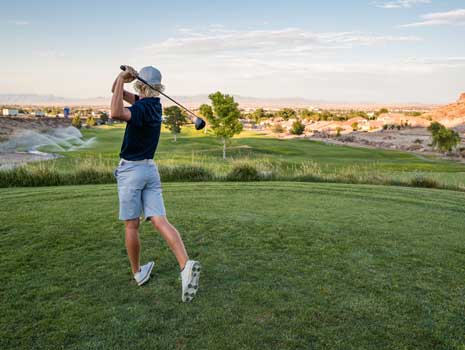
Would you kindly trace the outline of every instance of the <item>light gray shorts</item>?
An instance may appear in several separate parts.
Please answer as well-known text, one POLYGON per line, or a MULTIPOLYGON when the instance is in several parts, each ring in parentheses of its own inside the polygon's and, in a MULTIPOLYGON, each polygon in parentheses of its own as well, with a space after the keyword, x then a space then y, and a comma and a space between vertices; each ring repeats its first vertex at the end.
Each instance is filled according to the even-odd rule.
POLYGON ((162 191, 159 173, 156 165, 153 160, 129 161, 122 159, 119 164, 114 173, 118 184, 119 206, 119 220, 130 220, 138 218, 143 214, 145 219, 155 216, 165 216, 166 214, 162 195, 162 191))

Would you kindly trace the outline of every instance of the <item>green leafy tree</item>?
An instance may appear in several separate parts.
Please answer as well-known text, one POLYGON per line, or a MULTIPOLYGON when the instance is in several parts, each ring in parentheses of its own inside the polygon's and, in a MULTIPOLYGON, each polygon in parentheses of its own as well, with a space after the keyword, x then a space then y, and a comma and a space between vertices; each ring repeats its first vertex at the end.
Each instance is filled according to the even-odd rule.
POLYGON ((277 112, 277 117, 279 117, 287 121, 288 120, 296 117, 296 111, 290 108, 284 108, 277 112))
POLYGON ((208 121, 215 135, 221 139, 223 144, 223 159, 226 159, 226 142, 235 135, 240 133, 242 131, 243 127, 239 119, 241 115, 237 104, 232 96, 223 94, 221 92, 217 92, 208 96, 212 103, 212 106, 204 105, 208 107, 201 106, 202 114, 208 121))
POLYGON ((341 127, 337 127, 336 130, 336 137, 340 137, 341 135, 341 133, 344 129, 341 127))
POLYGON ((305 129, 305 127, 303 123, 299 120, 296 120, 292 125, 291 131, 290 129, 291 134, 296 135, 301 135, 304 133, 305 129))
POLYGON ((434 135, 435 137, 441 129, 446 128, 441 123, 437 122, 432 122, 428 128, 428 131, 430 131, 434 139, 434 135))
POLYGON ((202 104, 199 109, 199 112, 200 114, 206 122, 206 125, 204 129, 204 133, 207 134, 208 123, 211 118, 213 118, 213 112, 211 106, 210 106, 206 104, 202 104))
POLYGON ((262 108, 258 108, 250 115, 251 119, 257 124, 259 124, 262 119, 266 118, 267 115, 266 114, 264 109, 262 108))
POLYGON ((77 114, 75 115, 74 115, 71 121, 72 125, 77 128, 80 129, 81 129, 82 125, 81 117, 77 114))
POLYGON ((171 106, 164 109, 165 121, 164 121, 168 129, 173 133, 174 137, 174 142, 178 141, 177 140, 177 136, 181 131, 181 127, 187 123, 187 118, 181 109, 177 106, 171 106))
POLYGON ((353 131, 357 131, 359 127, 358 123, 356 122, 352 123, 351 126, 353 131))
POLYGON ((381 108, 380 110, 375 112, 375 116, 377 117, 381 115, 382 114, 390 113, 389 112, 389 110, 385 108, 381 108))
POLYGON ((99 114, 101 122, 104 124, 106 124, 108 122, 109 118, 108 113, 104 112, 100 112, 99 114))
POLYGON ((451 129, 448 129, 443 125, 437 122, 433 122, 428 128, 432 135, 433 142, 432 143, 433 148, 437 149, 441 152, 450 152, 459 145, 461 140, 459 133, 451 129))

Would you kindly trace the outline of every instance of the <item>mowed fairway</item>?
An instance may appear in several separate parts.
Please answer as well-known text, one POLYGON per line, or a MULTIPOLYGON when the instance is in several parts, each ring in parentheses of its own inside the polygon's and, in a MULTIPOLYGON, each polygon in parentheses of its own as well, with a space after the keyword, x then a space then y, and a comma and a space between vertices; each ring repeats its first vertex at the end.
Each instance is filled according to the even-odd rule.
POLYGON ((145 223, 142 228, 142 262, 152 259, 156 261, 153 277, 147 285, 139 289, 132 280, 124 246, 123 226, 117 220, 117 199, 115 185, 0 189, 0 223, 1 284, 0 349, 366 349, 465 349, 465 197, 463 193, 435 190, 333 184, 269 183, 190 183, 164 184, 165 201, 170 219, 180 229, 192 257, 203 262, 203 273, 198 297, 190 304, 182 304, 176 263, 162 239, 145 223))

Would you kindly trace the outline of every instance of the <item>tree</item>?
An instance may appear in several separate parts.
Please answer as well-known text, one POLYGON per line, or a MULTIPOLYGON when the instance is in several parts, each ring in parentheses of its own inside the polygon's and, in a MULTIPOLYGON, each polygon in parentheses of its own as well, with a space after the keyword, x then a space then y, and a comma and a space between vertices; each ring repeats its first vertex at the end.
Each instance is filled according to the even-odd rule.
POLYGON ((103 124, 106 124, 108 122, 109 118, 108 113, 104 112, 100 112, 100 119, 103 124))
POLYGON ((232 96, 222 94, 221 92, 217 92, 208 96, 212 103, 212 106, 205 105, 206 107, 201 106, 202 111, 202 115, 206 117, 215 135, 221 139, 223 144, 223 159, 226 159, 226 142, 235 135, 240 133, 242 131, 243 127, 239 119, 240 117, 240 112, 237 104, 232 96))
MULTIPOLYGON (((210 106, 206 104, 202 104, 199 109, 201 116, 203 116, 207 123, 213 116, 213 112, 210 106)), ((204 129, 205 130, 204 133, 207 134, 207 129, 208 125, 206 122, 206 125, 204 129)))
POLYGON ((357 122, 355 122, 351 124, 351 126, 353 131, 357 131, 359 126, 357 122))
POLYGON ((428 128, 432 135, 433 143, 432 141, 432 146, 442 152, 450 152, 457 147, 461 140, 459 133, 451 129, 448 129, 443 125, 437 122, 433 122, 428 128))
POLYGON ((288 120, 296 117, 296 111, 290 108, 284 108, 277 112, 277 117, 279 117, 287 121, 288 120))
POLYGON ((336 130, 336 137, 340 137, 341 135, 341 133, 344 129, 341 127, 337 127, 336 130))
POLYGON ((266 114, 263 108, 258 108, 250 116, 253 121, 255 121, 256 124, 259 124, 262 119, 266 118, 266 114))
POLYGON ((440 123, 438 122, 432 122, 428 128, 428 131, 430 131, 433 137, 443 128, 445 127, 440 123))
POLYGON ((305 129, 305 127, 303 123, 299 120, 296 120, 292 125, 291 131, 290 129, 291 134, 296 135, 301 135, 304 133, 305 129))
POLYGON ((382 114, 390 113, 389 112, 389 110, 385 108, 381 108, 380 110, 375 112, 374 115, 377 117, 382 114))
POLYGON ((177 106, 171 106, 164 109, 165 123, 167 127, 174 135, 174 142, 178 141, 177 140, 177 134, 181 132, 181 126, 186 124, 187 120, 186 116, 181 109, 177 106))
POLYGON ((82 122, 80 116, 76 114, 77 115, 74 115, 71 122, 73 126, 79 129, 82 127, 82 122))

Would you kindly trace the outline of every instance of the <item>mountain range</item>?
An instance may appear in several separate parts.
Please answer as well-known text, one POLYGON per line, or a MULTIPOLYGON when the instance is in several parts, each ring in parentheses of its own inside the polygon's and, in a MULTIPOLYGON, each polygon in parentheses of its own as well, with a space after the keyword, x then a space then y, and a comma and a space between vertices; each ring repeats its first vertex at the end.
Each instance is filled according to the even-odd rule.
MULTIPOLYGON (((342 109, 376 109, 382 107, 401 108, 410 109, 429 109, 435 106, 418 103, 402 104, 388 104, 364 102, 346 102, 342 101, 336 102, 331 102, 317 99, 313 100, 304 98, 262 98, 234 95, 235 101, 238 102, 241 108, 249 109, 261 107, 271 109, 277 109, 286 107, 301 108, 310 108, 312 107, 342 109)), ((85 98, 71 98, 53 95, 23 94, 0 94, 0 104, 5 105, 38 106, 91 106, 108 108, 111 100, 110 96, 105 97, 85 98)), ((173 96, 172 98, 186 106, 192 108, 197 108, 204 103, 209 103, 208 95, 183 96, 173 96)), ((162 97, 162 101, 164 105, 170 105, 173 103, 162 97)))

